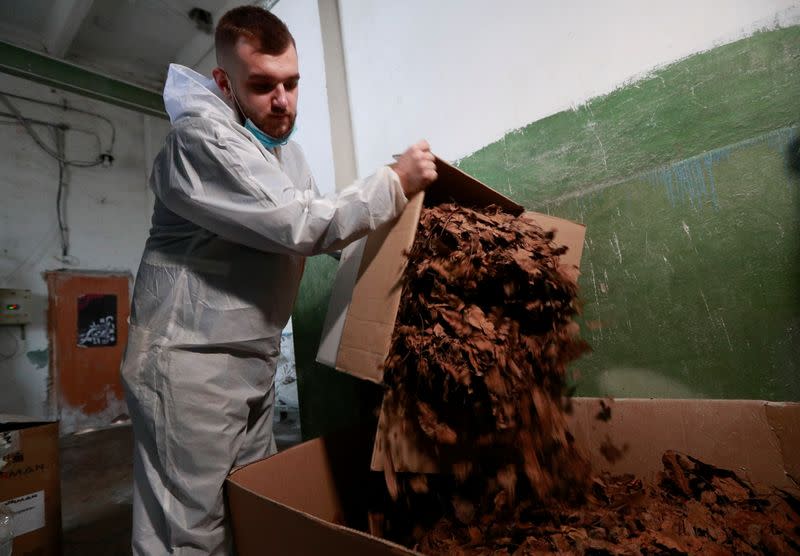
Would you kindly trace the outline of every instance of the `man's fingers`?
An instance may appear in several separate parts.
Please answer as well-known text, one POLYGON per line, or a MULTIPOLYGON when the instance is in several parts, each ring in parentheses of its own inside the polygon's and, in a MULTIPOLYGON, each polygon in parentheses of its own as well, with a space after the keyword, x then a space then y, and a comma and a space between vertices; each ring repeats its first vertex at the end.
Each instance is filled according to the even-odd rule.
POLYGON ((435 156, 430 150, 430 144, 425 140, 421 140, 407 149, 402 156, 396 157, 397 162, 392 167, 400 178, 405 193, 408 198, 418 192, 425 189, 439 177, 436 169, 435 156))
POLYGON ((431 162, 426 162, 423 168, 423 175, 424 179, 429 180, 429 182, 435 181, 438 176, 435 164, 431 162))
POLYGON ((426 157, 426 159, 421 163, 422 177, 427 183, 431 183, 436 180, 438 176, 437 173, 435 163, 431 159, 426 157))

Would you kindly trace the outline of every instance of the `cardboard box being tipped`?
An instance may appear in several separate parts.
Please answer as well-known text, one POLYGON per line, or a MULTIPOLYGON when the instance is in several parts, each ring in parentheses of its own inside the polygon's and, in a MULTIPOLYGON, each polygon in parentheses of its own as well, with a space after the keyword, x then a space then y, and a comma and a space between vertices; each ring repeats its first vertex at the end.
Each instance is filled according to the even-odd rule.
MULTIPOLYGON (((467 207, 480 208, 493 205, 531 220, 546 230, 555 230, 554 242, 568 248, 559 263, 577 279, 586 228, 581 224, 539 213, 525 212, 524 208, 453 166, 437 158, 438 179, 426 192, 413 198, 398 220, 387 225, 345 250, 335 281, 317 357, 317 361, 359 378, 378 383, 382 381, 384 361, 389 353, 393 332, 402 294, 401 279, 406 263, 405 253, 413 244, 423 206, 451 202, 467 207)), ((394 427, 390 438, 386 433, 386 424, 397 420, 387 418, 386 408, 382 408, 379 428, 371 461, 373 470, 382 470, 385 456, 391 454, 394 467, 399 471, 437 472, 437 464, 417 449, 417 440, 407 435, 403 427, 394 427)))
MULTIPOLYGON (((405 252, 413 245, 423 205, 454 202, 462 206, 480 208, 495 205, 517 216, 525 212, 523 207, 453 166, 437 158, 438 179, 425 193, 414 196, 399 219, 377 230, 366 238, 349 246, 343 253, 334 284, 317 357, 317 361, 357 377, 378 383, 382 382, 382 367, 388 354, 402 293, 400 282, 406 263, 405 252)), ((556 233, 554 241, 570 249, 561 259, 561 263, 577 273, 582 253, 585 227, 581 224, 539 213, 527 212, 527 216, 546 230, 554 229, 556 233)))

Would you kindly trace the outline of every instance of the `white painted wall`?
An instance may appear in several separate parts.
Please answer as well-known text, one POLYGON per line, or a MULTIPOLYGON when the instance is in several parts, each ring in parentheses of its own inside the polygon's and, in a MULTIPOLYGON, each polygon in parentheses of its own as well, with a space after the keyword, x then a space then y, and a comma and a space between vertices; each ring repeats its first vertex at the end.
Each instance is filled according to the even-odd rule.
MULTIPOLYGON (((297 130, 292 138, 302 146, 320 190, 325 195, 336 191, 333 152, 331 144, 331 133, 326 86, 324 55, 317 0, 280 0, 272 11, 286 23, 296 41, 301 75, 298 108, 297 130)), ((216 65, 214 49, 194 66, 195 70, 208 76, 216 65)))
MULTIPOLYGON (((22 127, 0 116, 0 151, 0 256, 0 287, 30 289, 33 293, 32 323, 26 327, 24 341, 18 327, 0 327, 0 413, 21 413, 45 418, 55 417, 54 408, 46 406, 48 368, 37 361, 45 357, 41 350, 47 350, 46 320, 47 288, 42 276, 43 271, 61 268, 105 270, 125 270, 135 275, 148 230, 153 199, 147 187, 146 176, 169 128, 168 122, 0 73, 0 90, 53 102, 67 101, 71 106, 99 113, 111 119, 116 127, 115 161, 110 168, 70 168, 66 204, 73 260, 59 260, 60 248, 56 219, 57 163, 38 148, 22 127)), ((97 131, 106 146, 109 140, 108 127, 92 117, 11 99, 25 116, 97 131)), ((67 157, 91 159, 98 153, 94 139, 79 133, 67 132, 67 157)), ((37 126, 38 134, 52 145, 50 130, 37 126)), ((8 111, 0 104, 0 112, 8 111)))
POLYGON ((483 0, 407 0, 399 4, 369 0, 340 0, 340 13, 353 125, 358 174, 364 176, 389 160, 389 156, 422 137, 429 139, 435 152, 447 160, 459 159, 502 137, 505 133, 610 91, 638 75, 691 54, 746 36, 759 28, 800 23, 800 3, 796 0, 678 0, 643 3, 637 0, 502 0, 494 3, 483 0))

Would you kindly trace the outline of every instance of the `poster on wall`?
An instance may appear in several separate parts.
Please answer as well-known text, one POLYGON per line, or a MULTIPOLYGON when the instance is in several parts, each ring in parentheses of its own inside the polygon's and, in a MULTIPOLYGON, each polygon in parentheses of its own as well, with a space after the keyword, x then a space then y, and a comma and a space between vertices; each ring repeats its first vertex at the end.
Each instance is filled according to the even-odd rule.
POLYGON ((85 347, 98 347, 115 346, 117 342, 117 296, 112 294, 86 294, 78 296, 78 346, 85 347))

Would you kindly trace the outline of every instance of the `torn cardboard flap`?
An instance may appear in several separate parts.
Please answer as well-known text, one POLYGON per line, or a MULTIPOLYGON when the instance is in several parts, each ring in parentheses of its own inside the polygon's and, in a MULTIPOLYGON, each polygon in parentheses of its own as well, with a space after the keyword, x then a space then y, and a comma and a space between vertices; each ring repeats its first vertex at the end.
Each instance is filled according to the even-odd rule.
POLYGON ((568 251, 559 258, 562 268, 567 275, 577 282, 578 279, 586 229, 584 225, 548 215, 534 212, 526 212, 521 216, 532 221, 544 230, 553 230, 555 234, 553 240, 555 244, 568 247, 568 251))
MULTIPOLYGON (((562 272, 576 281, 578 277, 585 233, 584 225, 547 215, 524 211, 523 207, 458 169, 437 158, 438 179, 428 190, 412 199, 397 220, 382 227, 344 253, 338 270, 317 356, 318 361, 359 378, 378 383, 383 381, 383 365, 391 349, 393 333, 402 295, 402 278, 407 262, 406 253, 413 245, 423 207, 444 203, 455 203, 465 207, 478 208, 495 206, 534 223, 546 230, 554 231, 554 244, 567 246, 567 252, 559 258, 562 272)), ((390 454, 398 468, 420 471, 436 465, 420 458, 421 450, 416 449, 419 440, 411 437, 412 431, 385 414, 392 409, 383 404, 372 461, 375 468, 382 467, 381 457, 390 454), (387 432, 384 425, 388 422, 393 423, 393 430, 387 432)))
MULTIPOLYGON (((427 191, 414 197, 398 219, 371 234, 363 243, 348 250, 344 255, 337 274, 316 360, 357 377, 378 383, 382 381, 384 362, 390 350, 393 331, 402 293, 400 282, 406 263, 405 252, 413 245, 423 205, 451 202, 470 207, 497 206, 513 214, 522 215, 524 208, 455 167, 437 158, 436 162, 439 178, 427 191)), ((555 229, 555 242, 570 249, 561 257, 565 272, 577 279, 585 232, 583 225, 543 214, 529 212, 523 214, 545 229, 555 229)))

